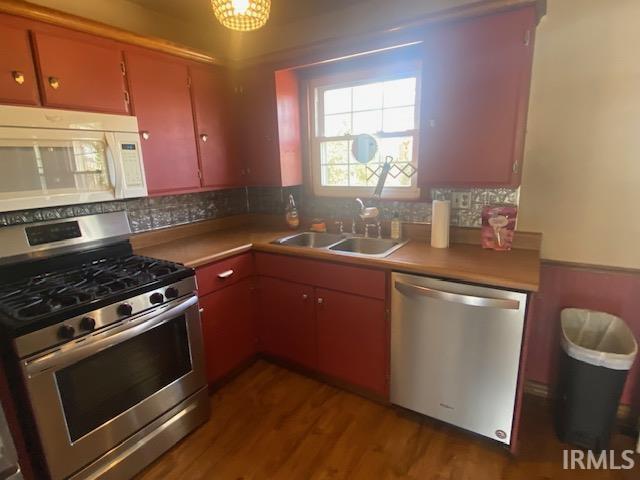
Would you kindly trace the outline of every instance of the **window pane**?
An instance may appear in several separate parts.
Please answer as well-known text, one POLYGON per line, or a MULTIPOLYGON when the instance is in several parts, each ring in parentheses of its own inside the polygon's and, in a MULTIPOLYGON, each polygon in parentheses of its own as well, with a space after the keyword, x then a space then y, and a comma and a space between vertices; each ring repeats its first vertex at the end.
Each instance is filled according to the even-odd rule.
POLYGON ((348 141, 331 141, 321 143, 321 164, 344 164, 348 163, 349 159, 348 141))
POLYGON ((348 170, 348 166, 326 165, 328 166, 322 166, 321 171, 321 181, 322 185, 327 186, 348 186, 348 181, 349 175, 348 170))
POLYGON ((413 159, 413 137, 407 136, 409 137, 384 138, 379 140, 379 149, 383 162, 386 156, 392 156, 394 163, 402 163, 411 162, 413 159))
POLYGON ((384 95, 384 108, 392 107, 413 105, 415 104, 416 84, 416 78, 407 78, 403 79, 395 80, 385 82, 383 87, 384 95))
MULTIPOLYGON (((378 177, 373 177, 371 182, 367 182, 367 178, 371 173, 367 170, 367 166, 360 164, 356 165, 352 165, 350 168, 350 186, 366 186, 375 185, 378 177)), ((374 165, 371 165, 372 169, 374 168, 374 165)))
POLYGON ((329 90, 324 91, 324 114, 330 114, 347 112, 351 111, 351 87, 344 88, 329 90))
POLYGON ((343 136, 349 134, 351 131, 351 114, 347 113, 348 114, 343 114, 325 115, 324 124, 324 137, 343 136))
POLYGON ((353 117, 353 134, 357 134, 366 133, 373 134, 381 131, 382 123, 382 110, 373 110, 375 111, 354 112, 353 117))
POLYGON ((383 83, 373 83, 369 84, 353 87, 353 111, 377 109, 382 108, 383 90, 383 83))
POLYGON ((397 108, 384 109, 383 113, 383 132, 400 132, 414 129, 414 107, 401 107, 397 108))

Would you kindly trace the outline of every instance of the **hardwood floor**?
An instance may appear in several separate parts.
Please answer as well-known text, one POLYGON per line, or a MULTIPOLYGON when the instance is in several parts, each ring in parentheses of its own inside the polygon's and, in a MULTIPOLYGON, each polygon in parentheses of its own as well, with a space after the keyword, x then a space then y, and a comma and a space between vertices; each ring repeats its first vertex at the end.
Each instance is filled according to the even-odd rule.
MULTIPOLYGON (((491 480, 576 479, 582 480, 639 479, 640 456, 635 455, 637 466, 631 471, 563 471, 562 466, 562 444, 554 437, 549 411, 533 399, 528 399, 524 407, 521 452, 517 459, 490 442, 432 420, 391 407, 386 407, 263 361, 259 361, 211 397, 212 415, 210 421, 185 439, 139 475, 137 480, 202 479, 339 479, 491 480)), ((612 445, 618 450, 633 449, 634 440, 617 434, 612 445)))

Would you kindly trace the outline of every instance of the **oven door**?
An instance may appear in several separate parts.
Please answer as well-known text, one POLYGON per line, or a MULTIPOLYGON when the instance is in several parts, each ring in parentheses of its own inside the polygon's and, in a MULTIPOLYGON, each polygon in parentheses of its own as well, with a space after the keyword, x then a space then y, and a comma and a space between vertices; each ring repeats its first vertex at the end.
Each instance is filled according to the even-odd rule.
POLYGON ((185 299, 180 299, 133 318, 107 331, 95 334, 24 362, 22 366, 37 426, 50 474, 53 479, 65 478, 100 456, 206 385, 203 363, 202 339, 197 297, 193 295, 185 299))

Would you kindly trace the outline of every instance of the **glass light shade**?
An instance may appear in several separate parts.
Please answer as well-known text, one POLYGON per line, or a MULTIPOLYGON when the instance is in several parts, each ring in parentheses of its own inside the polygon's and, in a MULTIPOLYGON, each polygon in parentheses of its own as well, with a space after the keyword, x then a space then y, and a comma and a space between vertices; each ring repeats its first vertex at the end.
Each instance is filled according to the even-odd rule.
POLYGON ((233 30, 242 31, 249 31, 258 29, 265 25, 269 17, 270 12, 271 0, 211 0, 212 7, 217 18, 224 26, 233 30))

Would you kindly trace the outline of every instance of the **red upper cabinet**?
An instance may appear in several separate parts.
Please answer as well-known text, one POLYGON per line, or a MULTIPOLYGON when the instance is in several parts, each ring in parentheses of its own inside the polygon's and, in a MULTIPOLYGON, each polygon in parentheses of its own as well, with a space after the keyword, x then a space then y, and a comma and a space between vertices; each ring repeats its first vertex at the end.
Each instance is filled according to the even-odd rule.
POLYGON ((232 97, 231 86, 226 72, 220 67, 191 66, 190 70, 191 82, 191 90, 199 155, 202 174, 202 186, 207 187, 230 187, 243 185, 242 174, 244 166, 231 150, 232 121, 231 116, 232 111, 230 101, 232 97))
POLYGON ((161 55, 150 52, 125 51, 126 67, 134 113, 137 117, 141 135, 147 184, 150 194, 156 194, 194 190, 200 189, 199 170, 189 87, 188 69, 186 65, 161 55))
POLYGON ((258 285, 259 291, 259 306, 257 319, 260 345, 263 352, 289 360, 312 369, 317 368, 317 354, 315 324, 313 301, 313 288, 308 286, 269 277, 260 277, 258 285))
POLYGON ((360 387, 374 392, 384 397, 388 396, 387 380, 389 361, 389 339, 384 300, 373 299, 345 293, 322 289, 316 289, 316 306, 318 361, 319 371, 360 387))
POLYGON ((67 37, 38 32, 34 32, 36 59, 40 74, 43 105, 50 107, 85 110, 119 114, 128 114, 128 105, 126 99, 122 52, 115 44, 97 44, 91 36, 67 37))
POLYGON ((420 146, 420 183, 424 186, 518 186, 520 181, 531 69, 536 14, 534 8, 525 8, 433 27, 428 33, 425 45, 422 103, 422 136, 420 146))
POLYGON ((11 27, 0 24, 0 43, 3 47, 0 57, 0 102, 14 104, 35 105, 39 103, 37 84, 28 31, 24 29, 11 27))
POLYGON ((300 149, 300 123, 298 82, 295 72, 291 70, 275 71, 271 68, 261 66, 241 71, 237 81, 240 85, 239 116, 236 120, 238 124, 239 141, 242 146, 242 153, 246 167, 247 181, 250 185, 271 186, 289 186, 302 184, 302 173, 300 149))

